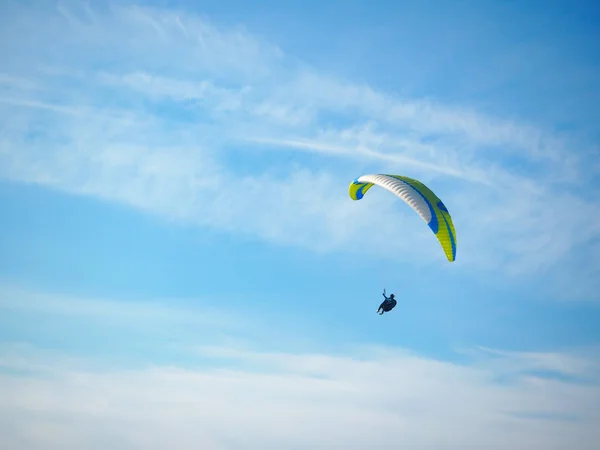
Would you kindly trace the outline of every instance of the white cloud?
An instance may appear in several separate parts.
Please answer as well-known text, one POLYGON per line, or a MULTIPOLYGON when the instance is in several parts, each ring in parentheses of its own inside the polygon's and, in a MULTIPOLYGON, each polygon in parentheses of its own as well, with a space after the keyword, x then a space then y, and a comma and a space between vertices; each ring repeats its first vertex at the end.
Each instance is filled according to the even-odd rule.
POLYGON ((92 448, 135 449, 191 448, 224 449, 330 448, 337 446, 356 448, 460 449, 470 446, 498 449, 592 449, 600 436, 600 362, 596 349, 567 349, 549 352, 523 352, 481 348, 463 350, 462 363, 424 357, 400 348, 363 346, 334 354, 271 349, 281 346, 281 339, 270 339, 268 347, 256 345, 256 328, 264 329, 259 338, 276 336, 274 325, 229 313, 225 316, 199 307, 182 307, 181 299, 162 303, 90 299, 28 292, 20 288, 0 287, 2 316, 11 319, 11 312, 33 314, 37 329, 31 338, 43 343, 44 349, 22 340, 28 334, 21 329, 19 343, 3 342, 0 347, 0 447, 7 450, 92 448), (57 350, 57 345, 46 338, 57 333, 43 326, 49 321, 71 335, 76 354, 57 350), (192 325, 193 330, 178 344, 162 342, 170 329, 192 325), (114 348, 126 346, 137 331, 136 347, 116 358, 114 348), (94 322, 104 339, 94 339, 94 322))
MULTIPOLYGON (((0 423, 2 448, 56 449, 87 448, 108 444, 115 449, 183 448, 226 449, 329 448, 336 446, 351 448, 461 449, 470 446, 498 449, 593 449, 600 436, 598 404, 600 393, 598 384, 577 384, 524 376, 502 383, 494 382, 495 370, 485 366, 473 367, 428 359, 402 352, 366 349, 356 357, 313 354, 275 354, 222 348, 205 350, 204 355, 242 362, 242 367, 233 369, 217 364, 208 368, 189 368, 157 366, 138 369, 94 368, 87 363, 52 353, 47 355, 35 349, 25 349, 26 361, 13 362, 6 347, 0 354, 3 370, 0 376, 0 423), (12 370, 28 370, 26 377, 8 371, 12 370), (52 366, 38 363, 53 360, 52 366)), ((502 365, 510 367, 513 361, 507 356, 502 365)))
POLYGON ((92 7, 66 2, 53 11, 47 7, 26 8, 9 3, 1 20, 4 58, 0 65, 0 116, 3 122, 0 143, 0 175, 6 178, 49 185, 75 194, 100 196, 169 218, 246 234, 283 244, 306 246, 315 250, 347 250, 405 256, 416 262, 445 260, 434 238, 410 211, 378 192, 356 205, 347 198, 347 184, 362 172, 400 172, 425 179, 444 198, 458 227, 458 266, 529 275, 553 270, 587 297, 597 286, 597 279, 569 269, 565 263, 575 248, 600 236, 600 229, 588 218, 600 215, 597 196, 581 196, 581 188, 589 179, 588 160, 577 154, 568 139, 530 125, 478 114, 468 108, 439 105, 432 101, 393 98, 371 87, 335 79, 306 66, 240 28, 215 27, 205 18, 184 12, 119 4, 92 7), (361 227, 377 220, 379 233, 361 234, 361 227), (415 238, 408 242, 398 239, 399 226, 415 238), (28 39, 13 39, 17 32, 28 39))

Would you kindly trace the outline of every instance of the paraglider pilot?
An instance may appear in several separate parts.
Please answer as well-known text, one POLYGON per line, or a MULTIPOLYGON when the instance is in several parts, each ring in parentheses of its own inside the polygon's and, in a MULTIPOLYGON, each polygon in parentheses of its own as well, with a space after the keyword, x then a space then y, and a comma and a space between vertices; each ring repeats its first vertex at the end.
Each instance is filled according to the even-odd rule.
POLYGON ((380 316, 381 315, 385 312, 389 312, 390 311, 396 306, 397 302, 394 297, 395 297, 394 294, 390 294, 390 297, 388 297, 387 298, 385 289, 384 288, 383 295, 385 299, 381 304, 378 309, 377 312, 380 316))

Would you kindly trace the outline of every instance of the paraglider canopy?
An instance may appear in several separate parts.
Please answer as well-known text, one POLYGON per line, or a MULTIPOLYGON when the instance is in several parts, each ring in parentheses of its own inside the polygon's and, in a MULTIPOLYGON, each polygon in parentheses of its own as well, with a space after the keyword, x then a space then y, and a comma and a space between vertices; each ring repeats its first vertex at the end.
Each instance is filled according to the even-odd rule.
POLYGON ((449 262, 455 261, 457 244, 456 233, 451 217, 445 205, 429 188, 419 181, 405 176, 382 174, 370 174, 361 176, 352 182, 349 187, 349 195, 354 200, 360 200, 372 186, 376 185, 390 191, 410 206, 428 225, 438 239, 449 262))

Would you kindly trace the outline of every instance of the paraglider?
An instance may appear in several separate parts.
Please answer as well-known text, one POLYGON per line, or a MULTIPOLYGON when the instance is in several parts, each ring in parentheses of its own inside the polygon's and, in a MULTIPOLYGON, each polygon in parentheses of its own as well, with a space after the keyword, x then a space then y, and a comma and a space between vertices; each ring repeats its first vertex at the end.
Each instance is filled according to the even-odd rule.
MULTIPOLYGON (((456 259, 457 243, 456 233, 452 219, 448 210, 440 198, 421 182, 415 179, 400 175, 384 174, 370 174, 360 176, 349 185, 349 195, 354 200, 361 200, 369 189, 375 185, 390 191, 407 204, 424 220, 437 238, 448 261, 453 263, 456 259)), ((384 294, 385 300, 377 311, 380 315, 391 310, 396 304, 393 293, 389 298, 385 296, 385 288, 384 294)))
POLYGON ((388 296, 387 298, 385 289, 384 288, 383 295, 385 300, 382 302, 377 311, 378 314, 381 315, 385 312, 389 312, 390 311, 396 306, 397 302, 395 299, 395 295, 391 294, 389 298, 388 296))

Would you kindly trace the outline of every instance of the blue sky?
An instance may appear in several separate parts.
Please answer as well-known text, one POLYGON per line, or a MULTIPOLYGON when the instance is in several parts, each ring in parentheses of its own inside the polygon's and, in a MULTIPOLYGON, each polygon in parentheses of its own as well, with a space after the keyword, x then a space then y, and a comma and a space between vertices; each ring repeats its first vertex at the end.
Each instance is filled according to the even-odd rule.
POLYGON ((503 448, 588 449, 600 438, 600 265, 600 167, 597 118, 600 98, 599 7, 592 2, 319 2, 313 1, 265 2, 6 2, 0 8, 0 391, 0 442, 3 448, 176 448, 235 449, 326 448, 342 443, 349 448, 503 448), (349 200, 348 183, 365 173, 397 173, 424 180, 443 200, 453 217, 458 237, 457 261, 449 264, 426 224, 406 205, 384 190, 373 189, 360 203, 349 200), (376 316, 383 288, 398 295, 399 304, 391 314, 376 316))

